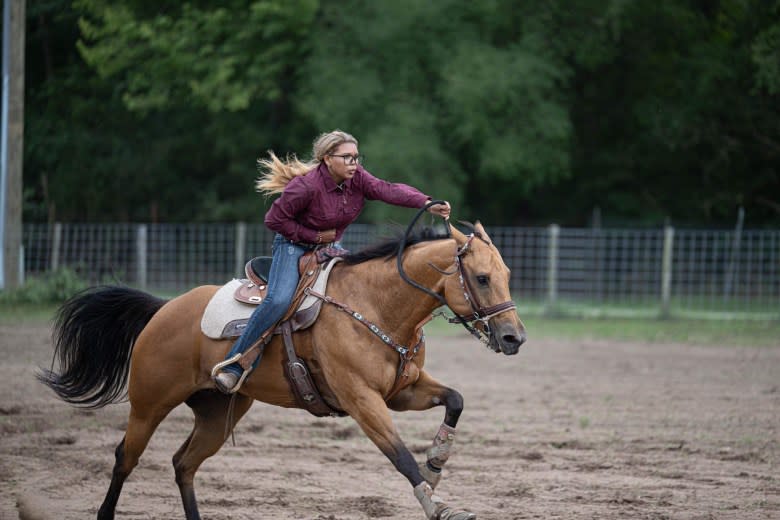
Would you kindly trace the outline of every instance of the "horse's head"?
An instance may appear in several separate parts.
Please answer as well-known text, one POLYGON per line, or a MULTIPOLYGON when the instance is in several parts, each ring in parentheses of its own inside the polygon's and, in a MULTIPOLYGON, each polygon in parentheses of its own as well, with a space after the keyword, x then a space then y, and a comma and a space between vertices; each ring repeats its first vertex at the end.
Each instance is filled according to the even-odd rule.
POLYGON ((497 248, 493 244, 483 226, 478 221, 473 227, 473 234, 465 235, 453 226, 452 235, 458 246, 456 255, 459 272, 457 276, 449 276, 444 289, 446 301, 452 310, 474 325, 487 339, 489 347, 495 351, 510 355, 515 355, 526 340, 525 327, 515 311, 509 288, 510 272, 497 248))

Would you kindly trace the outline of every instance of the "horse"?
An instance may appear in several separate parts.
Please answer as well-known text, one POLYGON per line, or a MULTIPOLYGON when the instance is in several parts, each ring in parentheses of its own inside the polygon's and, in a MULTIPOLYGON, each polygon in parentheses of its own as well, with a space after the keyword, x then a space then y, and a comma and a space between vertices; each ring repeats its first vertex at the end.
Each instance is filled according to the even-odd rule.
MULTIPOLYGON (((311 366, 315 381, 329 405, 354 419, 362 430, 409 482, 427 520, 467 520, 477 518, 474 513, 447 505, 434 493, 455 438, 456 426, 464 405, 462 394, 436 380, 424 370, 425 346, 419 343, 414 357, 407 348, 403 374, 399 373, 399 352, 387 345, 414 347, 421 325, 444 303, 455 313, 455 318, 497 352, 514 356, 526 339, 526 329, 516 313, 509 289, 509 270, 481 223, 474 223, 468 235, 453 226, 447 238, 388 241, 346 256, 331 272, 326 292, 332 302, 342 302, 357 311, 350 315, 337 305, 323 304, 317 321, 309 328, 294 333, 297 354, 311 366), (427 461, 418 465, 393 424, 390 411, 424 410, 444 405, 444 420, 426 453, 427 461), (355 313, 373 326, 374 330, 357 321, 355 313)), ((111 482, 97 515, 98 520, 113 519, 123 485, 159 424, 177 406, 186 402, 194 414, 194 428, 172 458, 186 520, 200 519, 193 477, 204 460, 216 453, 255 400, 286 408, 301 407, 284 375, 284 347, 278 335, 267 344, 262 361, 232 397, 216 390, 210 373, 213 366, 224 359, 232 341, 210 339, 200 331, 201 316, 218 286, 199 286, 168 301, 139 290, 120 286, 100 286, 75 295, 58 309, 53 331, 54 355, 59 371, 45 369, 37 376, 63 400, 73 405, 95 409, 128 397, 130 408, 125 435, 116 448, 111 482)))

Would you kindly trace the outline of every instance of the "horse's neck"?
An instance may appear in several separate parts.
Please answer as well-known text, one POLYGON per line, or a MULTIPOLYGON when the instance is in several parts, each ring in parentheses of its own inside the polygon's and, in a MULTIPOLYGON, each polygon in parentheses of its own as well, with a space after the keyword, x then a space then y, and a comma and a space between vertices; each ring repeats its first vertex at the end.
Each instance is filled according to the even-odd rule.
MULTIPOLYGON (((381 317, 384 327, 402 334, 412 334, 415 327, 441 304, 438 300, 402 280, 397 268, 397 260, 378 259, 351 267, 347 276, 350 286, 359 288, 360 301, 367 301, 381 317)), ((408 278, 435 292, 440 292, 444 275, 433 268, 431 264, 443 271, 452 269, 454 261, 455 245, 453 240, 438 240, 419 244, 408 248, 404 256, 404 269, 408 278)), ((359 312, 357 301, 349 304, 359 312)))

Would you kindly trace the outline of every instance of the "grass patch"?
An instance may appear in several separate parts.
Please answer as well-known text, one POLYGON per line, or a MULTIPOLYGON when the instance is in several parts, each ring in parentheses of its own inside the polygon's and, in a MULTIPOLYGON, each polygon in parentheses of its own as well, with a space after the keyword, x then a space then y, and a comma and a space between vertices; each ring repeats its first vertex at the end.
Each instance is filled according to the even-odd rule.
POLYGON ((0 325, 27 324, 47 324, 52 320, 58 306, 54 304, 16 304, 0 303, 0 325))
POLYGON ((530 338, 575 339, 607 339, 627 341, 666 343, 683 343, 722 346, 780 346, 780 322, 774 321, 739 320, 724 321, 677 319, 664 320, 652 319, 627 319, 609 318, 579 319, 567 318, 561 319, 533 317, 524 321, 530 338))

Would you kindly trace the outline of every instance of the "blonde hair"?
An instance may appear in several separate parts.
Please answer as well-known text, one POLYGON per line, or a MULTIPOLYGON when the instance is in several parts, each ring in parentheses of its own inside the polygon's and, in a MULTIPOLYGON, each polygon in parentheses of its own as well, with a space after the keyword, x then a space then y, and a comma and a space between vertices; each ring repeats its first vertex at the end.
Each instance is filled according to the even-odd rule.
POLYGON ((328 154, 344 143, 353 143, 358 146, 358 140, 348 133, 338 130, 320 134, 314 141, 312 147, 312 159, 307 162, 300 161, 295 155, 289 155, 283 160, 279 159, 272 150, 268 151, 269 158, 262 158, 257 160, 257 165, 261 175, 255 182, 256 190, 268 196, 283 192, 287 184, 295 177, 304 175, 318 166, 328 154))

